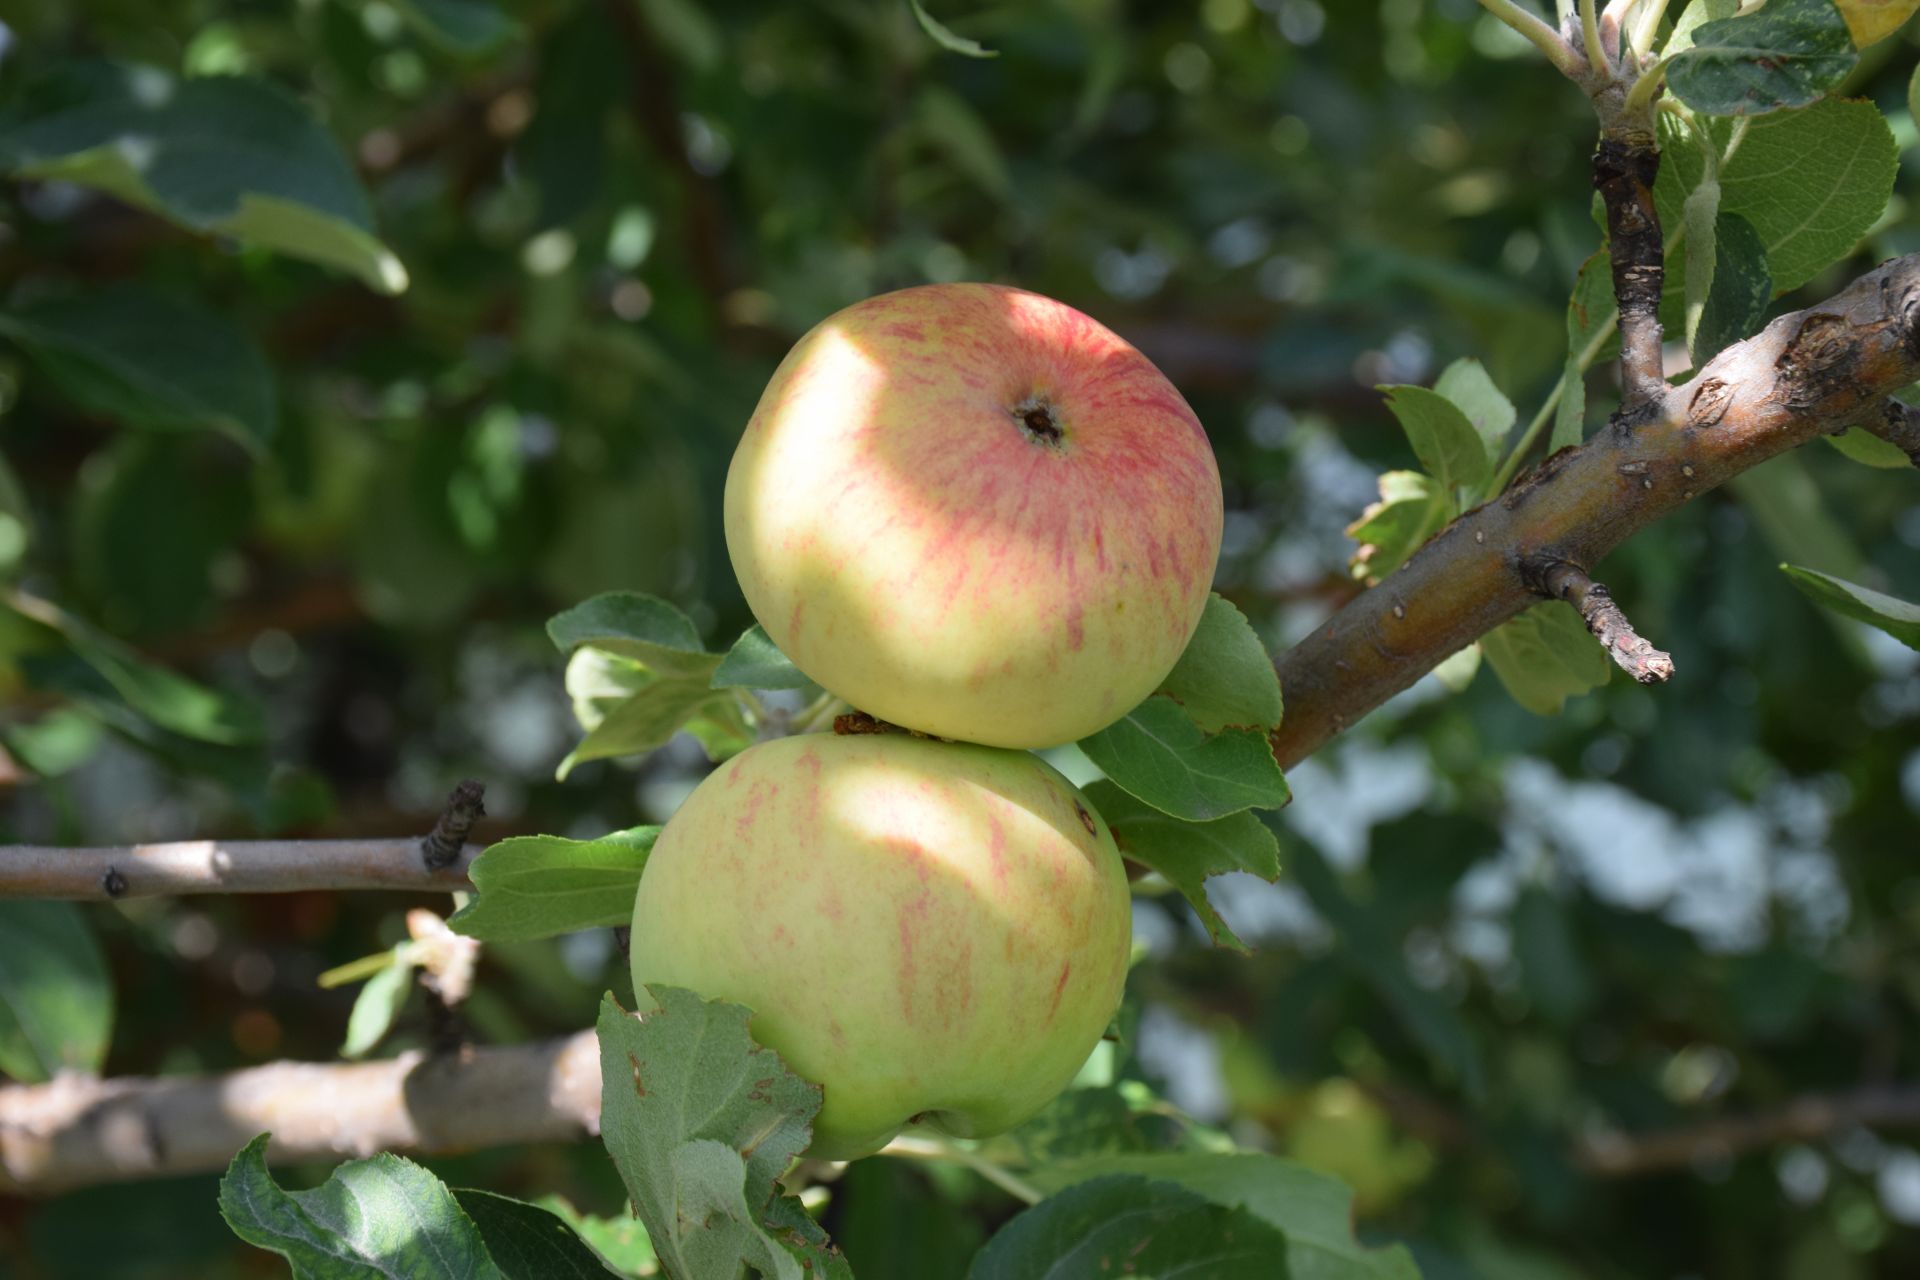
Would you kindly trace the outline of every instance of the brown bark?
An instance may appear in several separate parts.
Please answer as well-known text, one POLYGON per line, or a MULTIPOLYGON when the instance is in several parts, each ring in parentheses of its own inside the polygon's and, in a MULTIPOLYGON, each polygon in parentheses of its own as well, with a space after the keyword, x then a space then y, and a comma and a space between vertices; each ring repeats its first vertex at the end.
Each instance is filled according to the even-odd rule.
POLYGON ((213 893, 252 893, 324 890, 471 891, 466 869, 481 847, 466 845, 448 865, 435 869, 425 864, 419 839, 383 840, 235 841, 207 840, 111 847, 59 848, 20 845, 0 846, 0 898, 105 899, 213 893))
POLYGON ((1545 560, 1592 567, 1632 534, 1745 470, 1812 439, 1868 417, 1890 393, 1920 378, 1920 254, 1885 263, 1824 303, 1780 317, 1751 339, 1725 349, 1686 385, 1664 389, 1641 416, 1619 416, 1585 445, 1552 454, 1506 493, 1452 523, 1377 587, 1363 593, 1276 661, 1287 702, 1286 720, 1273 738, 1280 764, 1294 765, 1449 656, 1539 600, 1524 578, 1522 565, 1545 560))
POLYGON ((580 1140, 598 1133, 600 1071, 595 1033, 591 1031, 530 1046, 468 1050, 436 1058, 413 1052, 383 1062, 319 1064, 280 1062, 224 1075, 109 1079, 67 1076, 42 1085, 0 1087, 0 1193, 44 1193, 103 1182, 219 1170, 254 1136, 272 1131, 271 1162, 344 1161, 383 1151, 448 1153, 513 1143, 580 1140))

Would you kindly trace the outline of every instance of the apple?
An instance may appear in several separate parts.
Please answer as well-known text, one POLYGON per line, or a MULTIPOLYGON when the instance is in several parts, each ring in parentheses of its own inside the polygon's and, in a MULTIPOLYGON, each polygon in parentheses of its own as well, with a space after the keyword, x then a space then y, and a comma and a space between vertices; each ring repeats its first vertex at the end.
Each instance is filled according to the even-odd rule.
POLYGON ((734 454, 725 488, 724 525, 733 566, 750 607, 771 638, 812 680, 874 717, 942 738, 1033 749, 1074 741, 1108 726, 1153 692, 1177 661, 1202 616, 1221 542, 1223 500, 1217 465, 1200 422, 1170 382, 1135 348, 1078 310, 1030 292, 979 283, 916 287, 872 298, 832 315, 800 340, 772 376, 734 454))
POLYGON ((808 1154, 847 1160, 876 1150, 912 1122, 968 1138, 1005 1131, 1033 1114, 1071 1082, 1118 1009, 1130 953, 1131 901, 1120 857, 1105 823, 1072 785, 1033 754, 890 734, 851 736, 815 734, 764 742, 733 758, 701 783, 662 830, 642 876, 634 907, 630 956, 636 994, 644 1011, 646 983, 667 984, 750 1007, 752 1034, 824 1091, 808 1154))

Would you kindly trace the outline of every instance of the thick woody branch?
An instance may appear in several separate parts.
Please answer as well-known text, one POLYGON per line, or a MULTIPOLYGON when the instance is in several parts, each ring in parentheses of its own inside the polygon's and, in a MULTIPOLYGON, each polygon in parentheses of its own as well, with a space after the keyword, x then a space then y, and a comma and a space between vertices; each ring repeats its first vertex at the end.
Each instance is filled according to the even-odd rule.
POLYGON ((1684 1170, 1709 1162, 1724 1161, 1750 1151, 1792 1142, 1814 1141, 1854 1127, 1920 1129, 1920 1088, 1912 1085, 1865 1089, 1845 1095, 1812 1095, 1797 1099, 1775 1111, 1720 1118, 1675 1130, 1641 1134, 1609 1133, 1587 1139, 1577 1153, 1576 1163, 1587 1172, 1605 1177, 1629 1177, 1684 1170))
MULTIPOLYGON (((586 1031, 567 1038, 511 1048, 478 1048, 438 1057, 411 1051, 389 1061, 353 1064, 276 1063, 222 1075, 98 1080, 70 1075, 42 1085, 0 1086, 0 1194, 44 1194, 99 1183, 217 1171, 255 1134, 272 1131, 271 1163, 336 1162, 387 1150, 431 1156, 517 1143, 574 1141, 594 1137, 599 1127, 600 1071, 595 1033, 586 1031)), ((1905 1085, 1799 1098, 1774 1111, 1720 1118, 1667 1131, 1632 1134, 1609 1131, 1583 1140, 1572 1153, 1573 1164, 1596 1177, 1625 1178, 1681 1171, 1789 1142, 1816 1141, 1851 1128, 1920 1129, 1920 1086, 1905 1085)), ((1409 1129, 1446 1148, 1470 1143, 1471 1133, 1455 1117, 1415 1098, 1398 1098, 1389 1108, 1409 1129)))
POLYGON ((1869 418, 1861 425, 1871 433, 1904 451, 1916 467, 1920 467, 1920 410, 1889 398, 1879 416, 1869 418))
POLYGON ((573 1141, 598 1134, 600 1075, 596 1036, 589 1030, 568 1038, 512 1048, 473 1049, 437 1058, 411 1051, 392 1060, 358 1064, 276 1063, 224 1075, 111 1079, 65 1076, 43 1085, 0 1087, 0 1193, 43 1193, 96 1183, 220 1170, 253 1136, 270 1131, 275 1137, 267 1152, 270 1162, 338 1162, 384 1150, 439 1154, 524 1142, 573 1141))
POLYGON ((1675 673, 1672 658, 1640 636, 1604 585, 1596 582, 1577 566, 1565 561, 1553 561, 1547 564, 1523 567, 1529 576, 1537 577, 1540 594, 1567 602, 1577 610, 1588 628, 1615 663, 1641 684, 1663 683, 1675 673))
POLYGON ((444 867, 428 867, 422 855, 422 841, 415 839, 254 841, 202 840, 114 847, 58 848, 24 845, 0 846, 0 898, 104 899, 215 893, 267 893, 325 890, 471 891, 466 869, 481 847, 466 845, 444 867))
POLYGON ((1619 415, 1585 445, 1555 452, 1509 491, 1451 524, 1379 585, 1357 597, 1276 662, 1287 698, 1287 716, 1272 743, 1283 767, 1297 762, 1442 661, 1537 601, 1521 566, 1549 560, 1594 568, 1623 541, 1686 502, 1782 452, 1875 414, 1888 395, 1920 377, 1920 254, 1889 261, 1824 303, 1780 317, 1755 337, 1721 351, 1691 382, 1663 390, 1639 415, 1619 415))

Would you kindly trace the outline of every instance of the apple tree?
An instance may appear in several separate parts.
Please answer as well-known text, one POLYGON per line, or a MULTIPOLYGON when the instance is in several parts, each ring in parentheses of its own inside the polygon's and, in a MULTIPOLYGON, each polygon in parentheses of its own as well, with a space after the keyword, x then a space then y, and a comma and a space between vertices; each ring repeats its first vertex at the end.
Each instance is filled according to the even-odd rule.
POLYGON ((1915 0, 1206 0, 1201 5, 699 4, 686 0, 13 1, 0 16, 0 990, 0 1276, 1011 1277, 1902 1276, 1920 1267, 1920 261, 1904 155, 1920 141, 1915 0))

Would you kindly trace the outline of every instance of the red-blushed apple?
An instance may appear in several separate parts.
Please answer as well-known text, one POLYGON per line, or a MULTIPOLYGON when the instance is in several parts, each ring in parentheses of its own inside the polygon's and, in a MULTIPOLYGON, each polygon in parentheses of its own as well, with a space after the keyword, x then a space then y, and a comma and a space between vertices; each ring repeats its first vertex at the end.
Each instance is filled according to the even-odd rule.
POLYGON ((1216 463, 1202 426, 1178 392, 1145 356, 1095 320, 1062 303, 1017 289, 977 284, 919 286, 869 299, 829 317, 799 341, 772 377, 734 455, 725 489, 725 531, 734 568, 751 609, 774 641, 811 679, 872 716, 936 736, 1005 747, 1044 747, 1072 741, 1107 727, 1151 693, 1172 669, 1197 625, 1208 596, 1222 533, 1222 491, 1216 463))
POLYGON ((631 941, 631 972, 643 1011, 646 983, 676 986, 750 1007, 752 1035, 824 1091, 809 1154, 845 1160, 877 1150, 909 1123, 922 1122, 959 1137, 1000 1133, 1029 1117, 1065 1087, 1094 1048, 1119 1004, 1130 952, 1131 906, 1120 856, 1105 823, 1075 788, 1036 755, 890 734, 849 736, 814 734, 757 744, 716 770, 692 793, 658 836, 636 894, 631 941))

